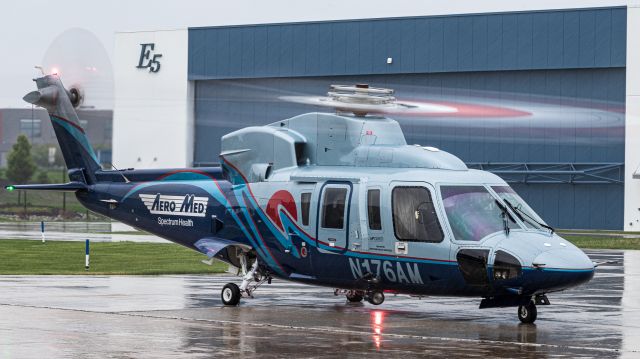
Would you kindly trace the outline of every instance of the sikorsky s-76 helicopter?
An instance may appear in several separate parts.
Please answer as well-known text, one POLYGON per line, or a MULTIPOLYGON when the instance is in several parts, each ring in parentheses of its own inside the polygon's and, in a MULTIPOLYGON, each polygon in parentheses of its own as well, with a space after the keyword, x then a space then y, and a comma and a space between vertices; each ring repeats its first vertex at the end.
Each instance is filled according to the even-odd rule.
POLYGON ((398 122, 380 115, 385 109, 409 107, 395 100, 392 90, 357 86, 333 86, 324 102, 337 110, 333 113, 308 113, 264 126, 243 128, 222 137, 221 167, 154 170, 102 170, 73 109, 81 102, 81 91, 64 88, 58 75, 47 75, 35 80, 38 90, 25 95, 25 101, 47 109, 68 168, 70 183, 9 186, 21 190, 72 191, 86 208, 206 254, 209 258, 229 263, 230 269, 243 278, 240 286, 230 282, 220 291, 224 305, 237 305, 242 297, 251 297, 258 286, 275 278, 336 288, 335 295, 345 295, 350 302, 366 300, 375 305, 382 304, 387 293, 427 296, 435 295, 481 297, 480 308, 518 307, 518 318, 529 324, 537 319, 536 305, 549 305, 546 294, 575 286, 591 280, 596 265, 579 249, 559 236, 500 178, 488 172, 468 169, 459 158, 433 147, 407 144, 398 122))

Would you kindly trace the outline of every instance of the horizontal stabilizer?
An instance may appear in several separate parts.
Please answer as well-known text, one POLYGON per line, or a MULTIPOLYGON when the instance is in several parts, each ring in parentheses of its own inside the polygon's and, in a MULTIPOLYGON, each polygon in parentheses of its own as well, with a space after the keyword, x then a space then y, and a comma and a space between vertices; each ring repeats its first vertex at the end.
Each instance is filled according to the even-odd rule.
POLYGON ((213 263, 212 260, 216 260, 221 261, 230 265, 228 272, 231 273, 239 273, 242 266, 241 260, 239 257, 239 252, 247 252, 252 248, 245 244, 217 237, 206 237, 208 238, 203 238, 194 243, 193 246, 208 257, 211 261, 210 262, 202 261, 206 264, 213 263))
POLYGON ((87 185, 83 183, 79 182, 67 182, 69 183, 51 184, 39 184, 17 185, 13 185, 5 186, 5 189, 9 191, 18 190, 34 190, 55 191, 59 191, 74 192, 80 190, 87 190, 87 185))
POLYGON ((210 237, 208 238, 203 238, 194 243, 194 246, 202 253, 206 255, 210 258, 214 258, 224 249, 230 246, 236 246, 244 248, 249 250, 250 247, 244 244, 230 240, 220 238, 210 237))

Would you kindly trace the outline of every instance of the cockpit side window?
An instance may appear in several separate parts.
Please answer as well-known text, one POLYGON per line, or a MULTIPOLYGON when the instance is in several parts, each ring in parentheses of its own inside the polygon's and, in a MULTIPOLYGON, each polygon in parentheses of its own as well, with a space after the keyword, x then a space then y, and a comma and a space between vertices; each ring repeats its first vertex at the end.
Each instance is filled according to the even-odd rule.
POLYGON ((398 240, 405 241, 434 242, 441 242, 444 236, 437 216, 430 192, 425 187, 395 187, 392 192, 393 222, 395 235, 398 240))
POLYGON ((367 193, 367 201, 368 221, 370 230, 381 230, 382 228, 381 216, 380 207, 380 189, 369 189, 367 193))
MULTIPOLYGON (((440 187, 444 208, 452 230, 455 239, 462 241, 479 241, 488 235, 505 229, 504 215, 503 211, 496 202, 496 198, 492 196, 484 186, 478 185, 466 186, 442 186, 440 187)), ((520 228, 513 220, 510 216, 506 216, 509 228, 520 228)))

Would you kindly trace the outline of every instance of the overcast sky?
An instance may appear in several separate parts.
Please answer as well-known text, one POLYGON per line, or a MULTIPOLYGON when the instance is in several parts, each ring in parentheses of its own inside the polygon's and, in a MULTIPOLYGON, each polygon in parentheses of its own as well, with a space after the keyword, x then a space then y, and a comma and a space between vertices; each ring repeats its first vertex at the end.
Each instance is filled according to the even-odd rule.
POLYGON ((363 18, 370 18, 507 11, 558 8, 597 7, 626 4, 626 0, 456 0, 452 1, 414 0, 252 0, 183 0, 179 1, 159 0, 83 0, 54 1, 36 0, 15 0, 2 2, 2 20, 0 24, 0 107, 26 107, 20 98, 34 88, 31 79, 37 74, 32 66, 40 64, 47 49, 55 37, 67 29, 80 27, 92 31, 102 43, 113 62, 114 32, 121 31, 164 29, 220 25, 363 18))

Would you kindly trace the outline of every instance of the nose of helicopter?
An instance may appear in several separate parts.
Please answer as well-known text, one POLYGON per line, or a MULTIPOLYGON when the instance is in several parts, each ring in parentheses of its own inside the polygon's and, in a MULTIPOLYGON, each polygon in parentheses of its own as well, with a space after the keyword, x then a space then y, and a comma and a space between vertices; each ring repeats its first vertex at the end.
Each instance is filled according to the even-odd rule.
POLYGON ((593 277, 595 268, 593 262, 581 249, 573 248, 552 249, 541 253, 533 260, 532 265, 535 271, 540 273, 538 276, 544 287, 551 289, 563 289, 575 286, 588 281, 593 277))

